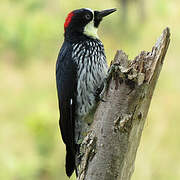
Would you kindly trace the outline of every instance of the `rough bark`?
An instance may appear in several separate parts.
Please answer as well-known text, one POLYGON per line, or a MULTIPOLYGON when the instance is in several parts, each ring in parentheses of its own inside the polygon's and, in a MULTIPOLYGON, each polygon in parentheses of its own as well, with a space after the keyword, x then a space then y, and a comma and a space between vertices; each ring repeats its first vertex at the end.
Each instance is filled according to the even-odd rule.
POLYGON ((134 165, 136 154, 140 141, 141 136, 146 118, 156 83, 160 73, 168 47, 170 40, 169 28, 166 28, 156 43, 151 52, 142 51, 133 61, 128 60, 127 55, 122 51, 117 51, 115 58, 111 65, 107 80, 107 85, 104 98, 105 102, 100 103, 97 109, 91 129, 81 145, 81 152, 82 158, 80 166, 80 172, 77 178, 79 180, 130 180, 132 174, 134 170, 134 165))

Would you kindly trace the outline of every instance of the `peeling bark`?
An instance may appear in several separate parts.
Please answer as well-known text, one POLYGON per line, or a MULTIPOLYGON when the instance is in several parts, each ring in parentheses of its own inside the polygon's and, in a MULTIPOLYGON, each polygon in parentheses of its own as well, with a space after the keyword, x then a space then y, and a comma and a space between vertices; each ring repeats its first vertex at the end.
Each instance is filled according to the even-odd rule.
POLYGON ((100 103, 96 111, 93 123, 92 122, 91 130, 85 138, 81 146, 81 153, 82 157, 80 165, 80 172, 77 178, 79 180, 130 180, 131 177, 134 170, 134 165, 136 154, 147 115, 154 90, 157 80, 159 76, 170 41, 170 33, 168 28, 166 28, 156 43, 151 52, 142 51, 133 61, 128 60, 127 55, 122 51, 117 51, 115 58, 110 67, 107 82, 107 86, 104 97, 105 101, 100 103))

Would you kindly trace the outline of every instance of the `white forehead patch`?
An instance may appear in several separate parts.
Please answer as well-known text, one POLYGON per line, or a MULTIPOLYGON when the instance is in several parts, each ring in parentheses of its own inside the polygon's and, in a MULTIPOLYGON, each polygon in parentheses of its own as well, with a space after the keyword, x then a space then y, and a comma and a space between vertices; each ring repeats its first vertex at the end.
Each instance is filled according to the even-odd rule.
POLYGON ((90 11, 93 13, 94 16, 94 11, 92 9, 88 8, 83 8, 90 11))

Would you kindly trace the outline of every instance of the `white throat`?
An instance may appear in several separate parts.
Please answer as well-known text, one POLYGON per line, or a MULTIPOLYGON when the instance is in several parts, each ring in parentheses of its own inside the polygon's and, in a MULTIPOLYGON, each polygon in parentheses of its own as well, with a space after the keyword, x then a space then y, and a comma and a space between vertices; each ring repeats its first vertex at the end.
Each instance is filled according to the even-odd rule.
POLYGON ((82 32, 86 35, 91 37, 95 39, 98 38, 99 38, 97 32, 98 29, 95 27, 94 28, 94 24, 93 20, 87 24, 84 29, 84 32, 82 32))

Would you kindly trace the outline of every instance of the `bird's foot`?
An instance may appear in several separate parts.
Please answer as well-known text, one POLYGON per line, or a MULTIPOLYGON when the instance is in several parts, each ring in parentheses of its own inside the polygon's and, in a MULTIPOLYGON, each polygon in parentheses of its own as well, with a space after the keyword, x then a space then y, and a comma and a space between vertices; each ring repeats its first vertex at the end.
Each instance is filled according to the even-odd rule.
POLYGON ((103 98, 104 98, 104 91, 105 93, 104 88, 104 82, 103 82, 100 87, 96 90, 95 95, 96 101, 99 102, 99 101, 106 102, 103 98))

